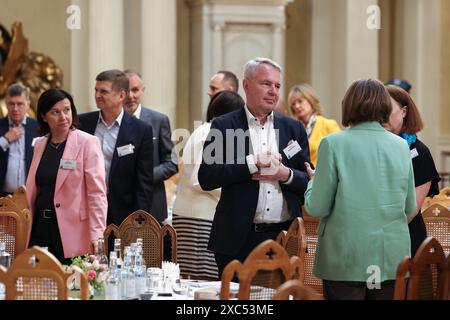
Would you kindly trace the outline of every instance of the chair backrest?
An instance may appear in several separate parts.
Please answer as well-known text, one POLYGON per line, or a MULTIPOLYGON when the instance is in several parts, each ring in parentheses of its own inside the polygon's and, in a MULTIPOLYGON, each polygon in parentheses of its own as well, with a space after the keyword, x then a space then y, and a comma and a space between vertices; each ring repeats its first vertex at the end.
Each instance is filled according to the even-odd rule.
POLYGON ((279 287, 277 288, 276 292, 273 297, 273 300, 323 300, 323 296, 319 294, 313 289, 303 284, 298 280, 288 280, 279 287))
POLYGON ((28 242, 30 236, 32 223, 32 219, 30 211, 26 209, 21 210, 11 199, 4 197, 0 198, 0 242, 4 242, 6 245, 6 251, 11 254, 12 259, 13 259, 27 248, 28 242))
POLYGON ((11 195, 6 196, 11 199, 17 206, 20 209, 18 210, 28 209, 30 210, 29 204, 28 203, 26 191, 26 187, 25 186, 21 186, 11 195))
POLYGON ((172 262, 176 263, 177 259, 177 255, 176 251, 177 243, 176 231, 172 226, 168 225, 161 227, 157 220, 148 213, 142 210, 137 210, 131 214, 123 221, 119 227, 113 225, 108 225, 104 232, 105 246, 105 252, 108 252, 108 240, 112 233, 116 237, 121 238, 122 253, 125 246, 128 246, 139 238, 143 238, 143 247, 144 259, 147 267, 161 267, 161 264, 164 258, 164 238, 167 234, 171 237, 172 251, 172 262))
POLYGON ((297 256, 303 261, 305 256, 306 250, 306 237, 304 224, 303 219, 298 217, 299 218, 294 219, 287 231, 281 231, 276 240, 279 244, 285 248, 287 252, 290 257, 297 256))
POLYGON ((445 255, 441 246, 437 240, 428 236, 421 245, 413 259, 406 257, 400 263, 397 269, 397 273, 394 299, 399 300, 444 300, 448 299, 448 274, 445 255))
POLYGON ((230 299, 230 283, 236 276, 239 281, 239 290, 237 296, 238 299, 243 300, 249 299, 262 300, 272 299, 275 289, 288 280, 293 279, 303 280, 303 268, 300 259, 295 256, 290 258, 285 249, 275 241, 271 240, 266 240, 257 246, 249 255, 243 263, 236 260, 231 261, 225 268, 222 274, 220 298, 224 300, 230 299))
POLYGON ((426 227, 427 231, 427 235, 436 239, 441 245, 445 253, 450 253, 450 210, 446 207, 439 204, 433 204, 424 211, 423 210, 422 214, 426 227))
POLYGON ((431 198, 432 197, 426 197, 423 203, 421 208, 422 212, 432 205, 435 204, 439 204, 449 209, 450 209, 450 187, 446 187, 442 189, 441 189, 439 193, 431 198))
POLYGON ((89 298, 89 285, 87 276, 77 267, 72 267, 72 272, 66 272, 60 262, 49 252, 39 247, 35 246, 19 254, 8 269, 0 268, 0 282, 4 282, 6 289, 6 300, 67 300, 69 296, 68 279, 75 273, 80 276, 80 297, 85 300, 89 298))
POLYGON ((322 279, 317 278, 313 273, 314 262, 318 240, 318 236, 317 231, 320 220, 319 218, 310 216, 302 206, 303 219, 305 228, 306 244, 306 250, 304 259, 303 259, 305 274, 304 282, 303 283, 309 287, 314 288, 318 293, 323 294, 323 284, 322 279))

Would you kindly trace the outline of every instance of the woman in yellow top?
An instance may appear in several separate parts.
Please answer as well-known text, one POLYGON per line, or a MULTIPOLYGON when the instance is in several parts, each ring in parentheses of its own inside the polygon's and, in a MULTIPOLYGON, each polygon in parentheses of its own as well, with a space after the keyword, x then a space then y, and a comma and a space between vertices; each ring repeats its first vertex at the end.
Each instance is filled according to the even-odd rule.
POLYGON ((294 117, 300 121, 304 126, 308 136, 310 153, 310 160, 316 167, 317 159, 317 151, 322 138, 336 131, 340 131, 340 127, 335 120, 329 119, 322 116, 322 107, 314 89, 309 85, 305 83, 301 83, 292 87, 289 93, 288 98, 289 107, 294 117))

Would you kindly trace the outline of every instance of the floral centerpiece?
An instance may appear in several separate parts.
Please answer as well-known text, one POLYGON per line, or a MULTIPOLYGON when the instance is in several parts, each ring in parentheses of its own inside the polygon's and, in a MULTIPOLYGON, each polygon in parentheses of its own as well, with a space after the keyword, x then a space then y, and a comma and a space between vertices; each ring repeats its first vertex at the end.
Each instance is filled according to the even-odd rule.
MULTIPOLYGON (((104 266, 100 265, 98 257, 94 255, 86 255, 84 256, 78 256, 72 258, 72 266, 77 266, 87 275, 90 286, 94 293, 95 294, 99 294, 103 293, 104 289, 104 284, 107 277, 107 270, 104 266)), ((73 288, 79 288, 79 284, 73 283, 73 288)))

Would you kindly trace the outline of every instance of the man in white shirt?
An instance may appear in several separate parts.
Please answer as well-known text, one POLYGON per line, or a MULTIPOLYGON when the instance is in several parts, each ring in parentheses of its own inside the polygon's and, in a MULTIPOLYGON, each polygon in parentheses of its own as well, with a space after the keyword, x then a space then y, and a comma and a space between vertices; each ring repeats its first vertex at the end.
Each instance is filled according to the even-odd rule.
POLYGON ((258 244, 268 239, 275 239, 279 232, 288 228, 295 217, 301 216, 301 206, 304 200, 303 195, 306 189, 308 177, 304 163, 309 161, 309 149, 307 136, 303 127, 299 122, 278 113, 273 112, 278 103, 281 85, 281 68, 272 60, 265 58, 257 58, 248 62, 245 67, 243 86, 246 96, 246 107, 215 119, 212 124, 209 136, 204 146, 203 160, 198 173, 198 180, 203 190, 223 189, 216 209, 208 249, 214 251, 220 275, 225 267, 233 258, 243 261, 258 244))
POLYGON ((5 100, 8 112, 8 116, 0 119, 0 192, 3 197, 12 193, 19 187, 25 184, 26 179, 31 162, 33 153, 33 140, 37 135, 37 123, 34 119, 26 117, 26 113, 30 106, 29 88, 17 83, 11 85, 7 88, 5 100))
POLYGON ((151 125, 153 132, 153 194, 152 207, 150 213, 161 223, 168 217, 167 204, 164 181, 168 179, 178 172, 178 165, 173 161, 177 158, 173 150, 173 144, 171 138, 171 131, 169 119, 166 115, 151 109, 142 106, 141 100, 145 91, 145 87, 141 76, 138 72, 131 70, 125 70, 124 72, 128 77, 130 84, 129 94, 124 106, 124 110, 129 114, 151 125))
POLYGON ((113 223, 119 226, 127 216, 137 210, 151 211, 153 184, 153 171, 147 169, 153 167, 152 129, 150 125, 131 116, 123 110, 129 88, 129 81, 125 73, 119 70, 107 70, 96 76, 95 95, 97 107, 101 110, 83 114, 79 116, 82 130, 98 137, 100 140, 105 160, 106 180, 108 191, 108 211, 107 224, 113 223))

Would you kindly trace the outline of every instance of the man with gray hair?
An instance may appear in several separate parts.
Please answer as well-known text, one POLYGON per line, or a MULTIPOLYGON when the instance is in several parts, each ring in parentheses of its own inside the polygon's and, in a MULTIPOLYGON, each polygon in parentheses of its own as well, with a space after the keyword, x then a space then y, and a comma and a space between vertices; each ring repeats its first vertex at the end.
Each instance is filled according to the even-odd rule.
POLYGON ((164 181, 168 179, 178 172, 177 164, 172 160, 177 158, 173 151, 173 144, 171 140, 171 132, 169 119, 166 115, 151 109, 142 106, 141 101, 145 91, 145 87, 140 74, 133 70, 128 69, 123 71, 127 76, 129 80, 130 86, 129 94, 124 105, 124 110, 129 114, 151 125, 153 132, 153 197, 152 201, 151 214, 161 223, 168 218, 167 203, 164 181))
POLYGON ((8 112, 8 116, 0 119, 0 192, 2 197, 12 193, 19 187, 25 184, 32 158, 33 152, 33 140, 37 135, 37 121, 25 115, 30 106, 29 89, 21 84, 16 83, 11 85, 7 88, 5 100, 8 112))
POLYGON ((199 170, 198 179, 203 190, 223 189, 215 214, 208 249, 214 251, 220 275, 227 264, 234 259, 243 262, 250 252, 260 243, 268 239, 275 239, 279 232, 288 229, 294 218, 301 216, 301 206, 304 200, 303 195, 306 189, 308 177, 304 163, 309 161, 309 149, 307 135, 302 125, 297 121, 278 113, 273 112, 279 100, 281 84, 281 68, 272 60, 265 58, 257 58, 248 62, 245 67, 243 85, 246 96, 246 107, 217 118, 212 122, 210 134, 205 143, 202 163, 199 170), (238 131, 246 133, 238 135, 238 131), (230 136, 230 131, 236 134, 230 136), (215 153, 209 154, 210 149, 215 153))

